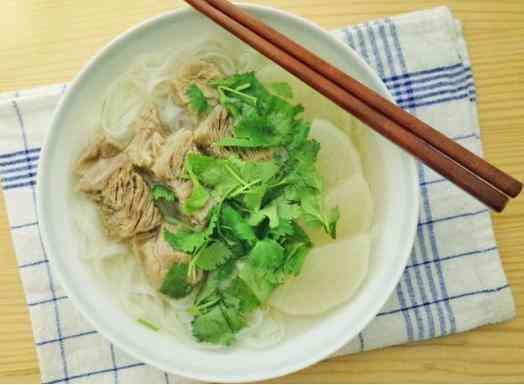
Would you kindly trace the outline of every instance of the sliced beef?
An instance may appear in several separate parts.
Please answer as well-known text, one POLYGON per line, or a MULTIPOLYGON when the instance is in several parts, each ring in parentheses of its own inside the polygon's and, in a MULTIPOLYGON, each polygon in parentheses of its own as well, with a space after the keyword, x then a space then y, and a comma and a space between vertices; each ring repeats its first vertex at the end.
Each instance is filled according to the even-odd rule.
POLYGON ((106 140, 105 136, 100 134, 95 137, 95 140, 88 145, 81 154, 75 166, 75 173, 82 174, 85 170, 87 168, 99 159, 102 158, 111 158, 117 155, 119 152, 118 148, 106 140))
POLYGON ((162 122, 159 115, 158 110, 154 107, 150 106, 150 107, 144 109, 143 113, 139 117, 132 125, 132 128, 135 133, 138 133, 143 130, 147 130, 157 132, 165 136, 168 134, 168 131, 162 122))
POLYGON ((158 227, 161 223, 162 218, 158 209, 154 204, 149 187, 143 178, 130 164, 121 168, 116 172, 112 174, 104 188, 97 194, 95 198, 98 202, 101 209, 102 219, 107 233, 110 238, 117 239, 128 239, 139 233, 146 232, 158 227))
POLYGON ((80 179, 78 183, 78 189, 83 192, 88 193, 95 193, 102 190, 106 185, 111 176, 117 171, 126 165, 130 161, 125 153, 122 153, 111 158, 100 158, 87 162, 80 167, 77 167, 77 172, 80 176, 80 179))
POLYGON ((195 130, 198 124, 198 116, 196 116, 185 109, 181 109, 176 115, 172 121, 170 125, 175 132, 181 129, 195 130))
POLYGON ((133 164, 142 168, 151 168, 158 157, 159 157, 160 151, 166 140, 168 133, 158 117, 158 111, 154 108, 149 108, 134 124, 134 129, 136 133, 133 139, 125 150, 133 164))
POLYGON ((170 136, 160 150, 158 157, 151 169, 154 175, 161 180, 167 183, 171 182, 181 174, 183 170, 185 160, 188 153, 197 151, 196 147, 193 141, 193 132, 183 129, 170 136))
POLYGON ((169 183, 170 188, 171 187, 175 194, 182 204, 184 204, 189 197, 190 197, 192 193, 193 185, 191 181, 182 179, 175 179, 169 183))
POLYGON ((233 137, 231 120, 225 108, 218 104, 201 123, 195 131, 194 140, 198 148, 202 150, 206 154, 222 158, 227 158, 231 152, 224 147, 216 145, 216 142, 228 137, 233 137))

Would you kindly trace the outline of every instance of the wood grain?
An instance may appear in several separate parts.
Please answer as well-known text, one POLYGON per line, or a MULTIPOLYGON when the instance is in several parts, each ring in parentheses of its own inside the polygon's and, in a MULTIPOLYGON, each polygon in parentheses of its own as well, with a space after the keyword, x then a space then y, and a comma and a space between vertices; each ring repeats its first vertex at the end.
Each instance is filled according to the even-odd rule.
MULTIPOLYGON (((521 92, 524 77, 524 2, 520 0, 509 1, 465 0, 258 0, 255 2, 285 9, 315 21, 326 28, 332 28, 376 18, 446 4, 463 21, 477 83, 483 141, 487 159, 519 179, 524 180, 524 100, 521 92)), ((3 0, 0 15, 0 92, 68 81, 95 52, 117 35, 143 20, 182 5, 182 0, 38 0, 3 0)), ((482 328, 469 332, 425 342, 329 360, 279 380, 286 383, 403 382, 524 382, 524 316, 511 322, 482 328)), ((17 270, 3 202, 0 198, 0 278, 2 285, 0 296, 0 382, 39 382, 38 368, 27 309, 17 270)), ((519 313, 524 311, 524 244, 521 240, 524 229, 524 197, 510 203, 504 214, 493 216, 497 238, 506 271, 514 292, 519 313)))

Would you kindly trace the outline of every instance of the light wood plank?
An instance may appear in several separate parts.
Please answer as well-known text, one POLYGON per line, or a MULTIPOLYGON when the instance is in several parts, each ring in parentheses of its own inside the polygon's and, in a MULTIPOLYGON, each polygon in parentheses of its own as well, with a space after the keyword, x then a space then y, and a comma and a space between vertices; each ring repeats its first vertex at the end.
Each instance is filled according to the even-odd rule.
MULTIPOLYGON (((522 180, 524 176, 524 101, 521 90, 524 79, 524 4, 521 0, 508 1, 466 0, 353 0, 259 0, 255 2, 285 9, 310 19, 329 29, 376 18, 446 4, 463 23, 477 82, 483 140, 487 158, 522 180)), ((0 91, 31 88, 35 86, 69 81, 93 54, 117 35, 143 20, 182 5, 182 1, 146 0, 3 0, 0 18, 0 91)), ((277 381, 292 383, 311 382, 524 382, 524 317, 513 321, 502 325, 488 326, 470 332, 426 342, 329 360, 277 381)), ((39 377, 28 313, 16 268, 3 201, 0 200, 0 277, 3 289, 0 293, 0 382, 39 382, 39 377)), ((520 198, 511 204, 506 213, 494 216, 495 229, 505 268, 515 294, 518 310, 524 310, 524 244, 520 241, 524 230, 524 199, 520 198)))

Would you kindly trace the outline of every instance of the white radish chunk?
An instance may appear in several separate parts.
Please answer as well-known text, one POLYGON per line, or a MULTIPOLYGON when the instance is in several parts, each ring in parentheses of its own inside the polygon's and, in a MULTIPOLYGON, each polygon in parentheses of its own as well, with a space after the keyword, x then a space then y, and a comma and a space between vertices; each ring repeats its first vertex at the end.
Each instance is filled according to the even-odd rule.
POLYGON ((316 119, 312 121, 310 137, 317 140, 320 144, 320 149, 317 161, 317 169, 319 174, 323 176, 326 183, 326 190, 329 190, 357 173, 362 173, 362 167, 359 155, 349 136, 330 122, 322 119, 316 119))
POLYGON ((330 310, 353 297, 366 276, 368 269, 370 250, 370 239, 368 234, 361 234, 353 238, 339 241, 323 246, 315 248, 307 256, 299 276, 290 278, 281 287, 277 288, 270 298, 270 305, 283 312, 292 315, 311 315, 323 313, 330 310))

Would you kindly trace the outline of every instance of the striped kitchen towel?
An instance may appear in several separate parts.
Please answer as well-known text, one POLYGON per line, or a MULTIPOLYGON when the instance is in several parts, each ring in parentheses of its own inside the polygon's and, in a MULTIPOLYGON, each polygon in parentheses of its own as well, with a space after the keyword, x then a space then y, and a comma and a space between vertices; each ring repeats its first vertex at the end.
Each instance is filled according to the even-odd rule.
MULTIPOLYGON (((421 204, 417 238, 404 274, 384 308, 359 336, 338 353, 345 354, 442 336, 513 318, 515 314, 513 298, 502 267, 488 210, 475 200, 429 169, 419 165, 421 204)), ((121 352, 101 336, 78 313, 56 279, 42 248, 35 205, 35 175, 41 146, 48 129, 52 113, 66 86, 60 85, 0 95, 0 172, 15 251, 30 311, 43 382, 149 383, 186 381, 178 377, 148 366, 121 352)), ((448 9, 442 7, 434 9, 371 22, 335 31, 336 36, 356 50, 377 71, 401 106, 476 153, 481 153, 481 147, 474 80, 461 28, 448 9)))

